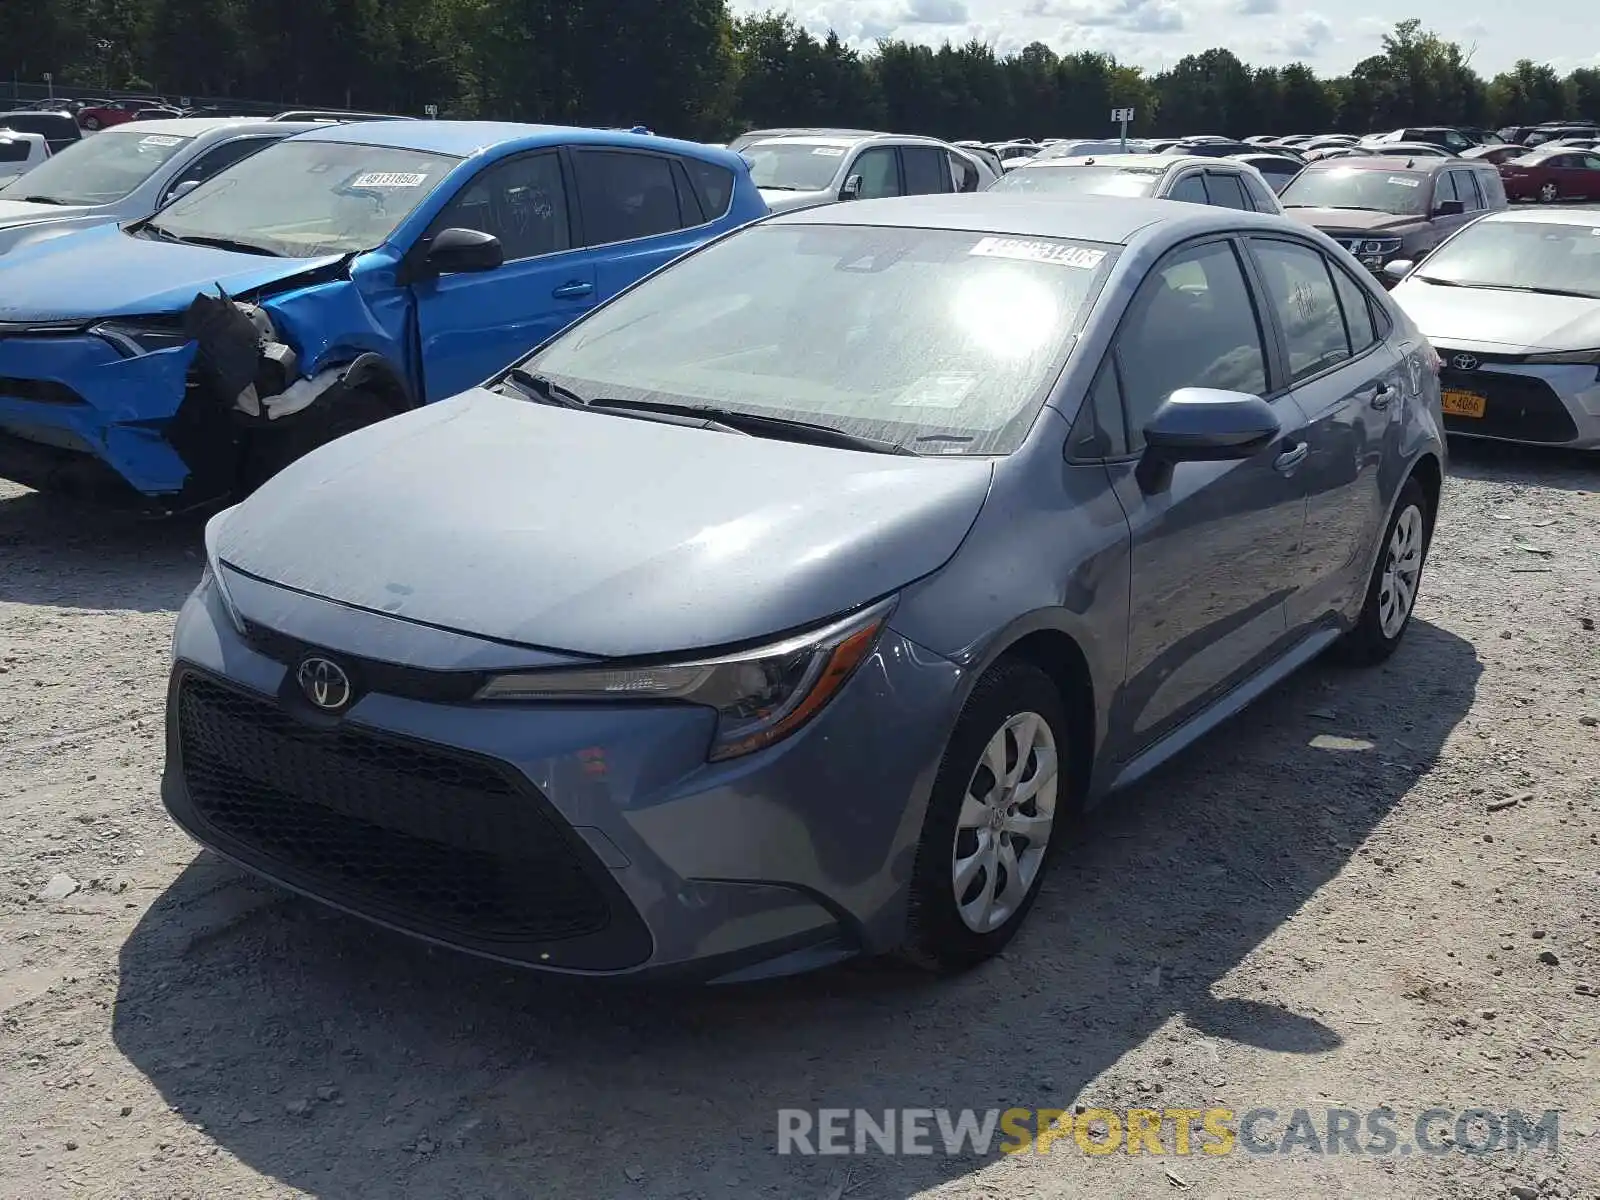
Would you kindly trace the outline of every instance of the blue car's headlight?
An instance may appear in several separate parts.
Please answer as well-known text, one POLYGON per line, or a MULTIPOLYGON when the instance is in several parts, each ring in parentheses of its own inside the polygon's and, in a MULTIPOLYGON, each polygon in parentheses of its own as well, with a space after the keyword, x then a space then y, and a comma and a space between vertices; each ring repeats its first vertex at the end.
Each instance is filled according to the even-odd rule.
POLYGON ((181 327, 156 324, 107 321, 92 326, 89 332, 109 342, 127 357, 136 357, 156 351, 182 346, 190 340, 181 327))
POLYGON ((493 701, 565 700, 675 700, 704 705, 718 712, 717 730, 708 756, 711 762, 739 757, 771 745, 796 731, 822 710, 871 652, 894 605, 891 599, 819 629, 746 651, 706 659, 655 665, 631 665, 512 673, 494 677, 480 691, 477 699, 493 701))

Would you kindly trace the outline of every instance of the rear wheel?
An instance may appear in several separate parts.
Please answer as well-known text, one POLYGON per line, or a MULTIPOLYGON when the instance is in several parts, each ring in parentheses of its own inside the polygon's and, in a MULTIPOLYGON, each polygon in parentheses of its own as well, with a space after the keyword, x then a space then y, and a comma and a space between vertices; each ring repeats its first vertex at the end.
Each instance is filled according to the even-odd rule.
POLYGON ((1375 665, 1393 654, 1410 623, 1431 538, 1427 501, 1420 483, 1410 478, 1403 487, 1385 533, 1383 543, 1369 583, 1366 598, 1356 625, 1337 645, 1338 657, 1355 665, 1375 665))
POLYGON ((100 130, 101 124, 98 118, 91 116, 85 118, 83 122, 83 129, 93 132, 100 130))
POLYGON ((903 956, 922 968, 940 972, 962 971, 998 953, 1016 933, 1031 908, 1053 853, 1068 836, 1076 806, 1065 764, 1069 727, 1065 705, 1050 676, 1027 662, 1002 660, 977 683, 951 735, 931 796, 915 860, 903 956))
POLYGON ((281 427, 265 426, 254 431, 246 445, 241 480, 242 492, 252 492, 274 475, 313 450, 338 438, 394 415, 395 410, 378 394, 357 387, 336 395, 321 398, 305 411, 285 419, 281 427))

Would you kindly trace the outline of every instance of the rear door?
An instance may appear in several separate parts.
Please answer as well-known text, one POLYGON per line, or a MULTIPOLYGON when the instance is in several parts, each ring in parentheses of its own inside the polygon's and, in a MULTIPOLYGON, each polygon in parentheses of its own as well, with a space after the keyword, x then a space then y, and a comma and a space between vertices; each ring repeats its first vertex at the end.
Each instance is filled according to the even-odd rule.
POLYGON ((1443 170, 1436 177, 1431 220, 1435 233, 1435 244, 1442 242, 1453 233, 1476 217, 1473 207, 1478 195, 1471 178, 1471 170, 1443 170), (1460 201, 1464 209, 1461 213, 1452 215, 1439 214, 1438 209, 1442 203, 1451 200, 1460 201))
POLYGON ((1365 557, 1375 525, 1383 521, 1380 467, 1401 408, 1401 360, 1386 340, 1367 287, 1315 246, 1291 237, 1252 236, 1248 243, 1268 319, 1283 344, 1287 384, 1307 422, 1305 440, 1310 450, 1302 471, 1307 493, 1305 530, 1286 615, 1290 631, 1301 630, 1349 607, 1366 585, 1365 557))
POLYGON ((905 195, 914 195, 951 193, 954 189, 950 157, 937 146, 904 145, 899 148, 904 182, 905 195))
POLYGON ((441 399, 478 384, 590 309, 596 293, 596 270, 588 252, 574 246, 570 197, 560 151, 553 148, 507 158, 487 166, 466 183, 435 220, 424 242, 447 228, 472 228, 500 238, 507 261, 492 271, 446 275, 413 283, 426 401, 441 399))
POLYGON ((603 302, 709 237, 708 220, 683 163, 677 156, 627 148, 574 146, 568 151, 579 201, 574 223, 596 286, 588 304, 603 302))

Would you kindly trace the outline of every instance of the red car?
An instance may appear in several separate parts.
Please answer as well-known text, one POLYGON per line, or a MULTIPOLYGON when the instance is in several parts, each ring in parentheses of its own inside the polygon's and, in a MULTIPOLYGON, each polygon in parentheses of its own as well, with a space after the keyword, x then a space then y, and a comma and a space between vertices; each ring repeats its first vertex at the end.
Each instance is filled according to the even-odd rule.
POLYGON ((161 106, 161 101, 152 99, 103 101, 82 109, 76 115, 79 125, 86 130, 95 131, 131 121, 142 110, 161 106))
POLYGON ((1600 153, 1564 146, 1551 146, 1532 151, 1523 157, 1498 165, 1508 200, 1535 200, 1545 203, 1553 203, 1559 200, 1600 200, 1600 153))

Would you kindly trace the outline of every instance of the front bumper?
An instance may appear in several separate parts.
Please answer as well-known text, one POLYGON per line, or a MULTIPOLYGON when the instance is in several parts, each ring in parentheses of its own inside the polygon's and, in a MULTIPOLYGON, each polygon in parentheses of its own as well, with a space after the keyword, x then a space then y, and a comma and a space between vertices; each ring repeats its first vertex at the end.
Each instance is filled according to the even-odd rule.
POLYGON ((1440 378, 1442 390, 1467 393, 1484 398, 1484 415, 1477 417, 1445 413, 1445 429, 1450 435, 1574 449, 1600 449, 1600 369, 1593 365, 1550 365, 1495 361, 1475 350, 1434 342, 1434 346, 1444 363, 1440 378), (1464 368, 1453 364, 1458 359, 1479 364, 1464 368))
MULTIPOLYGON (((943 743, 959 702, 960 672, 954 665, 888 632, 876 653, 813 723, 770 750, 722 765, 704 762, 713 716, 691 706, 505 705, 371 691, 335 723, 306 718, 289 665, 306 649, 363 644, 376 626, 404 627, 390 618, 342 610, 352 636, 309 644, 286 632, 245 640, 207 586, 186 603, 175 634, 163 797, 172 816, 197 840, 250 870, 328 904, 414 936, 518 965, 579 974, 733 980, 788 973, 899 943, 915 842, 943 743)), ((300 596, 293 624, 327 632, 330 604, 300 596)))
POLYGON ((194 344, 127 358, 100 337, 85 333, 0 335, 0 476, 46 490, 82 490, 81 481, 118 481, 141 496, 180 495, 193 480, 189 458, 200 458, 210 449, 210 430, 182 417, 194 344))

